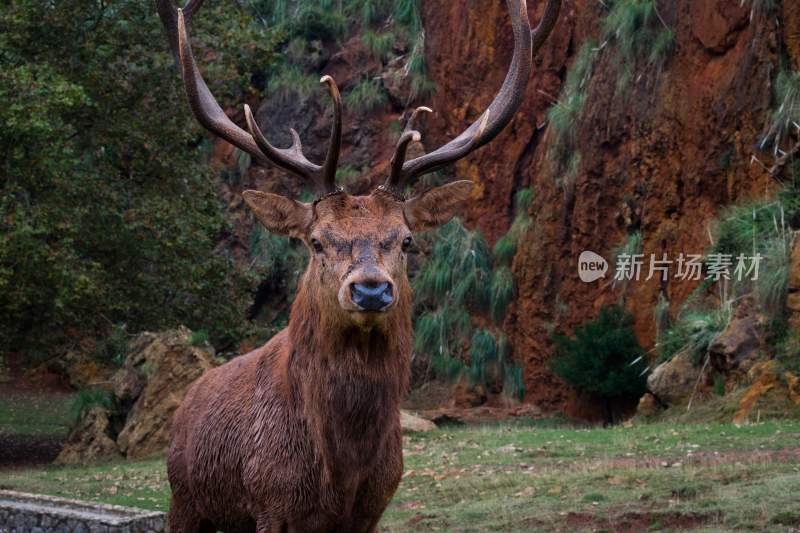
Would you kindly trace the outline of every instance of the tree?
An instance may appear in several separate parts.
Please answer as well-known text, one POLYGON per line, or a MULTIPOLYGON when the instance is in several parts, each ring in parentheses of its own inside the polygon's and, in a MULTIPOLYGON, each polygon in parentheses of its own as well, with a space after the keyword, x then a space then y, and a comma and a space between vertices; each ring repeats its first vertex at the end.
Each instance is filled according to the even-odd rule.
POLYGON ((646 379, 642 372, 643 368, 642 360, 643 352, 632 329, 633 317, 620 306, 610 306, 603 309, 596 319, 576 328, 574 337, 559 335, 554 337, 556 353, 551 362, 551 369, 566 382, 580 391, 591 394, 604 402, 607 422, 614 422, 613 400, 636 400, 646 392, 646 379))
MULTIPOLYGON (((160 25, 151 2, 78 0, 52 1, 4 1, 0 10, 0 284, 0 351, 19 351, 29 360, 36 354, 45 355, 88 336, 102 335, 114 324, 126 324, 128 332, 185 324, 196 329, 208 329, 219 346, 234 339, 241 331, 252 280, 216 247, 228 226, 207 163, 207 141, 190 112, 160 25)), ((229 3, 219 3, 204 12, 192 29, 198 50, 213 49, 216 55, 198 53, 210 80, 219 80, 211 87, 224 102, 241 101, 245 95, 258 92, 253 81, 274 59, 279 36, 255 24, 251 15, 229 3)))

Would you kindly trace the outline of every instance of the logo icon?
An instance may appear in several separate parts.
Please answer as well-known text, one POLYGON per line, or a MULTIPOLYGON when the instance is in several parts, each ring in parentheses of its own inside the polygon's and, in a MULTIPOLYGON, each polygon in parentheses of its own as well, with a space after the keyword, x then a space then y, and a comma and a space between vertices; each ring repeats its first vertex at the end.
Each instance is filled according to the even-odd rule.
POLYGON ((608 262, 601 256, 588 250, 581 253, 578 262, 578 269, 580 280, 586 283, 591 283, 605 277, 609 267, 608 262))

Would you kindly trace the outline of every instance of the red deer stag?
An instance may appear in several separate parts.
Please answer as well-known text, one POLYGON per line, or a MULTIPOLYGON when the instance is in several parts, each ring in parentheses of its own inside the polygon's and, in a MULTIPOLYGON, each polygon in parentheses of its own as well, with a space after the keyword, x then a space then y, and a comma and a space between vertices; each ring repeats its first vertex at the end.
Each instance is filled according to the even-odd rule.
POLYGON ((261 348, 208 372, 194 383, 175 417, 167 470, 173 495, 169 520, 172 533, 203 531, 314 532, 373 532, 398 485, 403 469, 399 407, 409 381, 412 340, 411 293, 406 271, 406 256, 414 247, 412 232, 430 229, 448 221, 473 189, 470 181, 456 181, 405 200, 403 193, 413 179, 462 158, 495 138, 513 117, 522 100, 531 73, 533 56, 553 29, 560 9, 560 0, 548 0, 541 23, 531 32, 525 0, 507 0, 515 40, 512 63, 499 93, 481 117, 454 140, 432 152, 410 160, 405 158, 408 145, 421 139, 413 127, 416 109, 397 145, 388 180, 369 196, 350 196, 334 184, 341 143, 341 97, 331 77, 321 78, 333 98, 334 120, 325 164, 318 166, 304 156, 298 134, 292 130, 293 145, 285 150, 274 146, 264 137, 249 108, 245 107, 246 131, 229 120, 207 87, 195 62, 187 29, 203 0, 190 0, 183 9, 176 9, 170 0, 157 0, 157 8, 182 74, 191 109, 204 127, 262 162, 275 165, 311 183, 320 196, 312 203, 301 203, 283 196, 250 190, 243 195, 258 220, 271 232, 301 239, 310 249, 310 260, 293 304, 288 327, 261 348))

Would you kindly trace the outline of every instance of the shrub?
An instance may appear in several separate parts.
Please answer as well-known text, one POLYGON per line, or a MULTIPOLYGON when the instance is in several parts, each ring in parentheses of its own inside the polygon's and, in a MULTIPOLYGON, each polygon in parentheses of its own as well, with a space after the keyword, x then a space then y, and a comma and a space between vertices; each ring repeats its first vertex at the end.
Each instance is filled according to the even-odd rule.
POLYGON ((285 289, 285 293, 293 298, 299 279, 307 264, 308 256, 306 248, 300 242, 290 238, 273 234, 264 229, 260 224, 256 223, 253 228, 250 241, 250 253, 259 278, 277 280, 285 289))
POLYGON ((513 297, 514 287, 512 274, 509 268, 502 266, 493 271, 491 285, 491 303, 490 312, 492 319, 495 323, 501 323, 505 315, 507 309, 513 297))
POLYGON ((554 337, 555 355, 551 361, 552 370, 566 382, 581 391, 595 396, 606 403, 608 421, 613 421, 614 416, 610 401, 617 399, 638 399, 647 389, 641 360, 643 352, 637 341, 632 328, 633 318, 620 305, 603 308, 596 319, 576 328, 574 337, 559 335, 554 337))
POLYGON ((392 51, 395 43, 395 36, 391 33, 376 33, 372 31, 366 31, 363 34, 361 39, 365 46, 367 47, 374 58, 380 61, 385 61, 392 51))
MULTIPOLYGON (((759 267, 758 278, 754 281, 747 279, 739 280, 737 275, 732 280, 735 296, 743 295, 753 290, 761 307, 777 319, 782 314, 787 292, 789 266, 793 236, 786 222, 786 212, 781 201, 732 207, 724 211, 713 231, 715 239, 709 253, 731 255, 735 265, 738 256, 750 257, 759 254, 764 258, 759 267)), ((787 194, 781 199, 788 200, 792 196, 787 194)))
POLYGON ((633 76, 633 69, 644 60, 652 65, 661 66, 671 54, 674 44, 674 31, 665 24, 659 13, 655 0, 617 0, 603 22, 604 38, 615 42, 619 55, 617 61, 621 69, 617 90, 624 88, 633 76))
POLYGON ((314 75, 307 74, 297 66, 287 65, 278 69, 271 77, 268 84, 268 92, 270 100, 274 100, 284 105, 287 105, 298 99, 303 100, 310 97, 320 90, 319 78, 314 75))
POLYGON ((387 104, 388 100, 387 96, 379 79, 373 79, 365 78, 356 84, 344 97, 345 104, 350 109, 359 114, 365 114, 375 110, 387 104))
POLYGON ((730 320, 732 313, 730 305, 724 304, 714 310, 688 309, 679 315, 674 325, 659 337, 658 346, 661 361, 668 361, 676 354, 683 351, 689 351, 692 362, 695 366, 699 366, 704 361, 709 346, 727 326, 730 320))
MULTIPOLYGON (((105 338, 112 324, 126 324, 130 332, 186 325, 208 329, 218 347, 234 341, 239 335, 251 279, 216 247, 228 227, 204 154, 205 136, 190 113, 159 19, 149 4, 123 0, 104 10, 88 0, 42 4, 15 1, 0 10, 0 57, 4 58, 0 75, 0 188, 0 351, 20 351, 24 361, 36 353, 53 353, 80 337, 105 338)), ((191 29, 197 57, 212 89, 225 106, 258 89, 252 81, 275 62, 279 34, 252 23, 252 16, 240 7, 214 3, 206 8, 191 29), (218 54, 205 61, 211 48, 218 54)))
POLYGON ((209 340, 209 334, 207 330, 203 330, 192 331, 190 337, 190 345, 194 347, 199 347, 205 345, 209 340))
POLYGON ((92 389, 81 389, 71 401, 69 408, 69 418, 73 425, 77 425, 90 410, 94 407, 102 407, 107 409, 113 413, 116 409, 116 401, 110 390, 98 388, 92 389))
POLYGON ((775 82, 774 99, 777 104, 777 109, 773 112, 768 129, 761 143, 761 147, 765 148, 769 143, 773 143, 773 151, 777 154, 780 147, 780 143, 788 137, 790 133, 800 130, 800 72, 794 72, 783 68, 778 74, 775 82))
POLYGON ((455 219, 437 230, 430 255, 413 282, 417 305, 414 321, 415 352, 428 361, 435 377, 451 380, 465 374, 473 385, 480 383, 490 388, 508 383, 510 388, 503 390, 512 395, 520 396, 525 393, 521 370, 517 370, 510 356, 510 348, 507 338, 490 327, 481 329, 474 328, 471 313, 480 314, 488 311, 497 321, 501 320, 513 292, 513 283, 510 270, 504 266, 493 272, 492 259, 485 241, 480 233, 468 231, 459 220, 455 219))
POLYGON ((508 232, 499 239, 496 243, 493 251, 494 263, 497 266, 510 266, 514 257, 516 254, 518 242, 531 223, 530 217, 528 213, 533 200, 533 193, 531 188, 525 188, 517 192, 514 197, 515 217, 511 227, 508 232))
POLYGON ((583 107, 587 96, 586 92, 597 53, 596 43, 590 40, 582 45, 571 68, 568 72, 560 99, 548 112, 549 125, 553 136, 550 141, 548 152, 550 158, 564 167, 576 149, 576 125, 583 111, 583 107))
POLYGON ((466 306, 481 312, 487 310, 490 302, 491 257, 485 240, 479 232, 468 231, 457 218, 437 230, 431 256, 414 281, 415 294, 420 303, 435 306, 437 302, 446 301, 455 306, 466 306))

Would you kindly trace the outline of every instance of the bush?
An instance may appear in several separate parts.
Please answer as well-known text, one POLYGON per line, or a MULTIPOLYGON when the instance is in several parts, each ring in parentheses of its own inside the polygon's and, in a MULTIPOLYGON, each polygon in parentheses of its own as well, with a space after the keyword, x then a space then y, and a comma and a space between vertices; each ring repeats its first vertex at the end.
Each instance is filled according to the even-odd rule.
POLYGON ((558 162, 563 168, 576 151, 576 125, 582 113, 587 95, 587 89, 598 50, 595 42, 589 40, 582 45, 571 68, 569 69, 559 101, 549 110, 547 114, 552 135, 549 146, 548 153, 551 159, 558 162))
POLYGON ((732 313, 729 305, 722 305, 718 309, 710 310, 687 310, 681 314, 673 325, 659 336, 658 347, 661 362, 668 361, 679 352, 689 351, 692 362, 695 366, 699 366, 704 361, 709 346, 728 325, 732 313))
POLYGON ((116 401, 110 390, 98 388, 92 389, 81 389, 71 401, 69 409, 69 418, 73 425, 77 425, 90 410, 95 407, 102 407, 109 410, 113 414, 116 409, 116 401))
MULTIPOLYGON (((238 338, 251 279, 215 247, 229 229, 206 162, 202 130, 192 117, 157 15, 149 4, 127 0, 114 3, 113 8, 99 10, 96 2, 80 0, 46 4, 28 1, 9 3, 0 13, 2 68, 0 72, 0 190, 0 351, 19 351, 28 359, 38 352, 55 352, 78 337, 106 337, 112 324, 126 324, 130 332, 186 325, 208 329, 215 342, 224 345, 238 338)), ((209 4, 191 28, 198 59, 211 49, 226 60, 200 61, 213 90, 226 106, 255 90, 253 78, 273 63, 279 35, 253 25, 251 15, 237 6, 209 4)))
POLYGON ((610 400, 620 399, 636 400, 646 391, 646 381, 643 370, 646 366, 642 362, 643 351, 639 345, 632 328, 633 317, 620 306, 612 306, 602 309, 597 319, 576 328, 574 337, 559 335, 554 337, 555 355, 551 361, 552 370, 566 382, 580 391, 593 395, 606 403, 608 422, 614 421, 610 400))
POLYGON ((603 23, 604 40, 614 40, 619 54, 617 60, 620 70, 617 86, 618 91, 624 88, 633 77, 634 69, 643 62, 660 67, 669 57, 674 45, 674 31, 666 25, 659 15, 656 0, 617 0, 603 23))
POLYGON ((372 31, 366 31, 363 34, 361 39, 365 46, 367 47, 374 58, 380 61, 385 61, 392 51, 395 43, 395 36, 390 33, 376 33, 372 31))
POLYGON ((516 253, 518 243, 524 233, 532 223, 528 213, 533 200, 533 191, 529 188, 525 188, 517 192, 514 199, 515 211, 515 217, 510 230, 496 242, 493 252, 494 264, 497 266, 510 266, 516 253))
MULTIPOLYGON (((793 235, 787 223, 787 216, 782 201, 774 202, 731 207, 724 212, 712 231, 715 239, 709 253, 728 255, 732 257, 735 265, 738 256, 750 257, 759 254, 764 258, 759 267, 759 274, 756 280, 747 279, 739 280, 737 275, 732 281, 735 296, 740 296, 752 291, 763 309, 774 318, 781 318, 788 289, 788 275, 793 235)), ((781 197, 786 202, 791 196, 787 193, 781 197)))
POLYGON ((345 94, 344 99, 346 106, 353 111, 359 114, 366 114, 382 107, 388 103, 388 98, 379 79, 371 79, 365 78, 359 82, 345 94))
POLYGON ((777 106, 771 118, 768 130, 761 143, 761 147, 765 148, 769 143, 773 143, 773 151, 777 154, 780 147, 780 143, 792 133, 798 130, 800 123, 800 72, 795 72, 783 68, 778 74, 775 82, 774 99, 777 106))
POLYGON ((209 340, 209 334, 207 330, 203 330, 192 331, 190 337, 190 345, 194 347, 199 347, 205 345, 209 340))
POLYGON ((495 269, 492 275, 491 288, 491 298, 490 315, 495 323, 501 323, 505 315, 507 309, 513 297, 514 288, 512 272, 505 266, 495 269))
POLYGON ((513 292, 513 281, 510 270, 504 266, 493 272, 491 256, 481 233, 468 231, 456 218, 436 232, 431 253, 413 282, 417 305, 414 320, 415 352, 427 361, 436 378, 452 380, 466 374, 472 386, 481 383, 490 389, 500 385, 506 393, 521 397, 524 392, 522 373, 511 360, 509 343, 505 336, 491 328, 478 329, 473 327, 472 314, 482 314, 488 311, 496 322, 502 319, 513 292), (504 383, 510 384, 507 390, 504 383))

